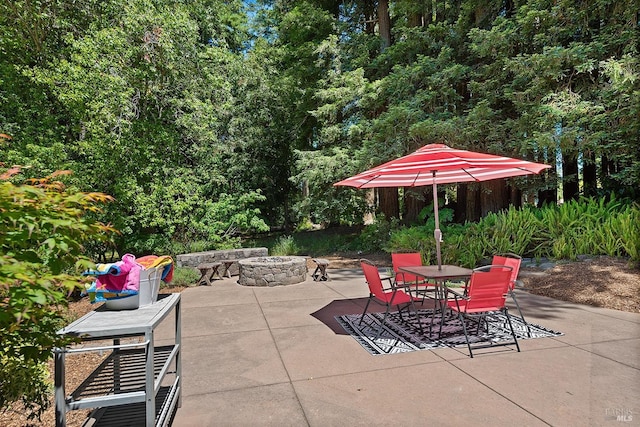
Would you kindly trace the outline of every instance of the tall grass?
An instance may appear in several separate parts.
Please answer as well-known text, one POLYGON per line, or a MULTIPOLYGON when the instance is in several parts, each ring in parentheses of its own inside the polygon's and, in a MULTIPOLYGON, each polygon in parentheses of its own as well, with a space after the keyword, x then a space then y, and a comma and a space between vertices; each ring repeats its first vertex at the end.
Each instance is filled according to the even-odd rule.
POLYGON ((175 267, 174 270, 173 279, 170 285, 165 285, 164 282, 161 282, 161 287, 170 286, 186 287, 195 285, 199 278, 200 274, 197 269, 190 267, 175 267))
POLYGON ((290 255, 297 255, 300 249, 297 245, 293 236, 289 235, 283 235, 278 238, 275 243, 270 252, 271 255, 281 256, 290 255))
MULTIPOLYGON (((511 252, 535 258, 544 257, 575 260, 580 255, 603 255, 629 257, 632 261, 640 262, 640 206, 624 200, 583 198, 577 201, 570 201, 561 205, 542 208, 525 207, 518 209, 512 207, 502 212, 489 214, 477 223, 468 223, 464 225, 448 225, 443 227, 444 241, 441 245, 443 262, 475 267, 483 258, 490 258, 493 254, 511 252)), ((386 248, 389 252, 398 251, 420 251, 427 262, 435 263, 435 243, 433 237, 433 227, 423 226, 403 229, 393 232, 386 248)))
POLYGON ((621 256, 626 255, 615 226, 619 216, 629 209, 629 205, 613 198, 609 200, 593 198, 567 202, 557 207, 538 210, 538 216, 541 222, 548 226, 545 231, 549 234, 544 250, 546 254, 558 259, 563 258, 573 259, 582 254, 621 256))
POLYGON ((243 242, 243 247, 266 247, 270 255, 300 255, 317 256, 326 255, 337 252, 343 252, 363 250, 362 247, 371 245, 367 242, 363 243, 360 240, 361 228, 332 228, 324 230, 296 232, 289 234, 282 234, 272 235, 249 239, 243 242))
POLYGON ((625 212, 622 213, 610 221, 610 230, 616 230, 619 239, 619 243, 630 258, 635 261, 640 262, 640 206, 635 204, 635 207, 628 207, 625 212))

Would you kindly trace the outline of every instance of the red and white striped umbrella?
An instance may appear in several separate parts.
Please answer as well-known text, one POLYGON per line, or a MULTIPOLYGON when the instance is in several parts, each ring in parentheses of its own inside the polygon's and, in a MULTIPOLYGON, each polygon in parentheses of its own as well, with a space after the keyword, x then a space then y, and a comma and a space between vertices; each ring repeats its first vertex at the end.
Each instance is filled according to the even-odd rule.
POLYGON ((412 187, 439 184, 486 181, 494 179, 531 174, 536 174, 551 166, 518 159, 451 148, 443 144, 427 145, 408 155, 386 163, 334 184, 338 186, 350 186, 358 188, 391 187, 412 187))
POLYGON ((350 186, 358 188, 391 187, 411 187, 433 185, 433 191, 436 227, 434 234, 437 252, 438 266, 441 266, 440 244, 442 236, 439 226, 437 194, 437 184, 487 181, 488 180, 532 174, 536 174, 552 166, 506 157, 450 148, 443 144, 429 144, 410 154, 376 167, 334 184, 334 186, 350 186))

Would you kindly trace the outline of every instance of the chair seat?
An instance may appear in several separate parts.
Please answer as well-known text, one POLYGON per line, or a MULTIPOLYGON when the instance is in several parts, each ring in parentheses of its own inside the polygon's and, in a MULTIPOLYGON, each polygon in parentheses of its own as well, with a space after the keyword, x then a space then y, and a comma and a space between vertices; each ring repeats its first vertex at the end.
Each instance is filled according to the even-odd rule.
POLYGON ((496 305, 484 305, 480 307, 467 307, 472 304, 467 304, 468 301, 460 300, 457 305, 455 300, 453 301, 446 301, 449 308, 455 311, 458 311, 458 305, 459 307, 459 311, 464 314, 473 313, 484 313, 497 311, 501 311, 503 308, 496 305))
POLYGON ((395 297, 393 292, 387 293, 377 296, 378 298, 382 300, 386 303, 401 304, 410 303, 417 300, 416 297, 411 296, 401 290, 395 291, 395 297))

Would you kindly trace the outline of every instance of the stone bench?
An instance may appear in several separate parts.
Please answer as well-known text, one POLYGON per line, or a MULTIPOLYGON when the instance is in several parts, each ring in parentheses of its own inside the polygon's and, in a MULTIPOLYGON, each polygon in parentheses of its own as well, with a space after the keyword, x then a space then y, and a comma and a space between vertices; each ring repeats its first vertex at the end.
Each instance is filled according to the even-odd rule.
POLYGON ((199 252, 195 253, 181 254, 176 256, 176 265, 179 267, 188 267, 197 268, 199 265, 207 263, 220 263, 225 264, 220 267, 220 276, 225 276, 229 277, 239 274, 239 267, 237 261, 242 259, 258 257, 264 257, 268 256, 268 249, 265 247, 258 247, 256 248, 247 248, 223 250, 218 250, 199 252))
POLYGON ((214 276, 218 276, 218 278, 221 278, 218 271, 222 263, 203 263, 198 265, 196 269, 200 270, 201 276, 198 281, 196 285, 211 285, 211 282, 214 278, 214 276))

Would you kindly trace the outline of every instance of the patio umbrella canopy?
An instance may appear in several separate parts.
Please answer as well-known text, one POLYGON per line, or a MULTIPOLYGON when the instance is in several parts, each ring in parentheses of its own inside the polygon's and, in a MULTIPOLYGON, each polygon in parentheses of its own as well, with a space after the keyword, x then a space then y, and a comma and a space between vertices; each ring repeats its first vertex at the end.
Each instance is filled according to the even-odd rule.
POLYGON ((334 184, 334 186, 350 186, 358 188, 393 187, 412 187, 432 185, 433 189, 435 222, 434 237, 436 241, 437 267, 441 268, 441 258, 440 243, 443 239, 439 224, 437 193, 437 184, 472 182, 478 182, 538 173, 552 166, 506 157, 450 148, 443 144, 429 144, 410 154, 363 172, 334 184))

